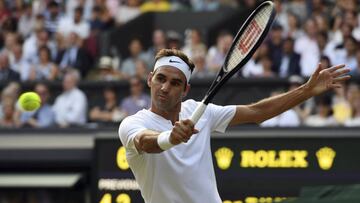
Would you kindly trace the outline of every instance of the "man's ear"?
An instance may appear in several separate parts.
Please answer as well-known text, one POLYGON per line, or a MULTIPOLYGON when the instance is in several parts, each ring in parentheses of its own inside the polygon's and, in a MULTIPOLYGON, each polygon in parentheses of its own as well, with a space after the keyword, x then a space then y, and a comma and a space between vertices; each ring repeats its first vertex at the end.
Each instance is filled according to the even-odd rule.
POLYGON ((191 88, 190 84, 186 84, 185 90, 183 94, 183 98, 186 97, 191 88))
POLYGON ((150 89, 151 86, 151 81, 153 76, 153 72, 150 72, 148 75, 147 80, 147 84, 150 89))

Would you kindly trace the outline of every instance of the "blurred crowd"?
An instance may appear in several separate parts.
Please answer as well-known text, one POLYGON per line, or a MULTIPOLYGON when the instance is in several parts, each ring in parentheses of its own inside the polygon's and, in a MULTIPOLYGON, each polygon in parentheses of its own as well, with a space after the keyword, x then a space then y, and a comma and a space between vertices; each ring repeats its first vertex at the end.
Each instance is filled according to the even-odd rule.
MULTIPOLYGON (((155 29, 152 34, 152 43, 149 48, 145 48, 140 38, 133 38, 128 44, 129 57, 122 57, 109 45, 108 36, 110 32, 146 12, 169 12, 181 10, 192 11, 217 11, 242 8, 254 9, 259 2, 255 0, 64 0, 0 0, 0 83, 8 84, 1 90, 0 111, 0 126, 9 128, 26 127, 43 127, 58 126, 62 127, 83 126, 90 122, 119 122, 126 116, 150 105, 150 98, 144 91, 144 80, 151 70, 157 51, 163 48, 174 48, 183 50, 194 62, 196 66, 192 78, 213 78, 221 66, 234 38, 234 34, 226 30, 219 30, 215 44, 206 44, 204 30, 190 28, 181 33, 171 30, 155 29), (89 106, 87 96, 78 86, 78 81, 111 81, 126 80, 130 85, 130 95, 119 102, 116 90, 110 87, 105 89, 102 96, 104 103, 98 106, 89 106), (16 103, 18 96, 21 92, 21 84, 28 81, 36 83, 34 90, 40 94, 43 104, 37 112, 21 112, 16 103), (60 81, 64 91, 58 95, 50 95, 48 82, 60 81), (52 104, 48 98, 55 98, 52 104)), ((258 77, 256 78, 274 77, 289 78, 291 84, 290 89, 303 83, 305 78, 311 75, 319 61, 326 67, 336 64, 346 64, 351 70, 350 74, 356 77, 360 76, 360 17, 359 12, 360 4, 358 0, 274 0, 277 16, 274 24, 267 38, 236 77, 243 78, 258 77)), ((358 84, 349 84, 331 94, 316 98, 275 118, 263 123, 262 126, 360 126, 360 93, 358 84)), ((279 94, 285 90, 275 90, 273 94, 279 94)))

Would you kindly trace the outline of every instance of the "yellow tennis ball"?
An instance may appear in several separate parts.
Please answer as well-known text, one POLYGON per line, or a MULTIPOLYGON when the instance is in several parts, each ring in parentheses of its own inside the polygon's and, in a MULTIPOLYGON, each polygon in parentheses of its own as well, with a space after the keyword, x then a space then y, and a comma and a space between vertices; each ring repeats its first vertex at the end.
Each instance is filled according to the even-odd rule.
POLYGON ((41 101, 40 97, 37 93, 33 92, 28 92, 21 94, 18 101, 21 109, 25 111, 34 111, 38 109, 41 105, 41 101))

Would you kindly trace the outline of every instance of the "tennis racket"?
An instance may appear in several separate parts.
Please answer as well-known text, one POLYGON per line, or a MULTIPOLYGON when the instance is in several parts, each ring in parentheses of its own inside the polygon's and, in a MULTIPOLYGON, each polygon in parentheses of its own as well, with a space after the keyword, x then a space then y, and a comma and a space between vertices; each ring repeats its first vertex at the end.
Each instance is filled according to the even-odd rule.
POLYGON ((239 30, 232 43, 231 47, 228 52, 223 65, 219 71, 216 77, 205 96, 201 102, 197 107, 190 118, 195 125, 204 112, 208 104, 219 90, 223 84, 227 82, 230 77, 245 65, 252 56, 256 50, 261 44, 265 37, 269 31, 275 16, 274 4, 270 1, 265 1, 256 8, 250 15, 246 20, 239 30))

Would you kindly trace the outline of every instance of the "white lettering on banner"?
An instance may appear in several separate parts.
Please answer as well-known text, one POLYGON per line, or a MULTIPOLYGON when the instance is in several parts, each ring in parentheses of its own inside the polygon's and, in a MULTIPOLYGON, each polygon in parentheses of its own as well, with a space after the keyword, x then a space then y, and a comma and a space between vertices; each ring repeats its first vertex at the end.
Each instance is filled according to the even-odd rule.
POLYGON ((101 190, 108 190, 112 191, 123 190, 139 190, 139 186, 137 182, 133 179, 99 179, 98 184, 98 189, 101 190))

